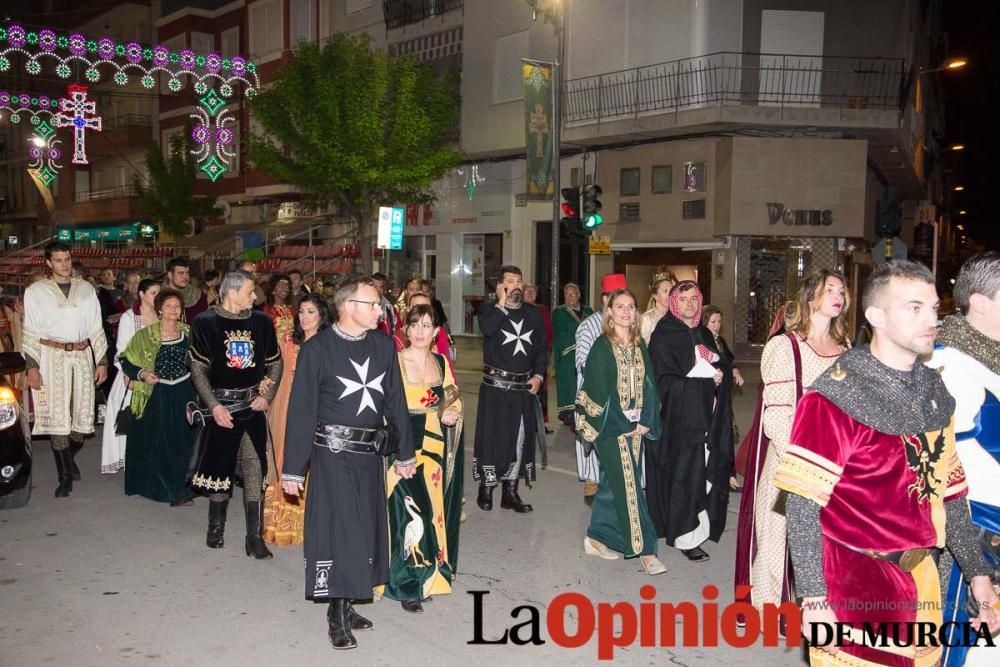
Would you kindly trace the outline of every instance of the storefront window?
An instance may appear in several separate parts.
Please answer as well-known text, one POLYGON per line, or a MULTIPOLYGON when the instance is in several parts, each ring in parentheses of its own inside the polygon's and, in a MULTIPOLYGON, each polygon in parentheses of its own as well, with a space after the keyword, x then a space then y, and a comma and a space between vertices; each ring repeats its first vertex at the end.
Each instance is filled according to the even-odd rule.
POLYGON ((480 306, 492 293, 499 275, 499 270, 502 265, 502 234, 463 234, 461 260, 453 270, 453 275, 461 277, 463 301, 463 333, 474 334, 479 333, 477 316, 480 306))

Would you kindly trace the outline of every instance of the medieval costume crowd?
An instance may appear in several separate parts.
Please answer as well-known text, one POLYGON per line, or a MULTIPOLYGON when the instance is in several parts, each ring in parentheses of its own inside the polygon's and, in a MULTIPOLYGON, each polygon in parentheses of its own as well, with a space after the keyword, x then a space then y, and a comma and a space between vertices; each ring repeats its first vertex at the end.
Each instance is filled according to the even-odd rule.
MULTIPOLYGON (((852 347, 849 287, 843 274, 826 269, 804 276, 795 299, 781 309, 762 355, 757 413, 742 443, 734 442, 733 391, 745 381, 723 336, 721 310, 705 302, 698 284, 663 270, 654 275, 645 309, 619 273, 603 276, 597 312, 582 303, 579 286, 566 284, 561 305, 549 311, 515 265, 501 267, 493 297, 477 313, 484 349, 470 468, 479 511, 492 511, 498 485, 500 509, 523 515, 535 509, 519 495, 547 464, 548 380, 553 365, 557 419, 574 434, 578 475, 590 513, 581 552, 604 560, 635 558, 649 576, 668 572, 657 554, 660 540, 694 564, 706 562, 724 533, 732 493, 740 493, 734 596, 760 609, 792 600, 802 605, 804 623, 841 621, 860 629, 865 622, 967 621, 952 632, 982 624, 994 635, 1000 630, 995 586, 1000 557, 1000 252, 970 258, 955 281, 956 313, 939 322, 935 278, 921 265, 901 260, 878 266, 864 288, 859 318, 871 329, 871 343, 852 347)), ((358 646, 354 632, 374 627, 357 606, 386 596, 416 614, 432 596, 450 593, 458 572, 467 415, 443 308, 427 281, 416 278, 404 284, 395 303, 382 273, 309 288, 300 275, 274 275, 264 290, 251 261, 206 274, 197 288, 186 258, 172 259, 162 280, 131 273, 119 289, 110 269, 96 288, 75 273, 69 246, 54 242, 44 252, 50 274, 29 287, 22 302, 0 312, 0 341, 24 354, 35 435, 49 435, 59 482, 54 495, 67 498, 81 475, 73 457, 95 427, 95 393, 106 390, 101 473, 124 471, 124 492, 183 507, 199 494, 208 497, 207 548, 224 548, 229 504, 236 487, 242 487, 248 557, 271 558, 270 547, 303 544, 306 599, 328 604, 329 640, 337 650, 358 646)), ((999 665, 998 649, 927 646, 882 650, 851 636, 846 644, 810 647, 810 662, 817 665, 999 665)))

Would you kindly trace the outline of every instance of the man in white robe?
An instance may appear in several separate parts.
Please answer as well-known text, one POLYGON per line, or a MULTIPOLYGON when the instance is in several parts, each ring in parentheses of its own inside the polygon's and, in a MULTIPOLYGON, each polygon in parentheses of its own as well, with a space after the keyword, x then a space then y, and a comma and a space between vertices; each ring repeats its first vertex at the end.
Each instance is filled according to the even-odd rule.
POLYGON ((95 289, 85 280, 73 277, 70 247, 60 242, 52 242, 45 247, 45 259, 52 277, 37 281, 26 290, 22 350, 27 364, 27 382, 32 391, 35 418, 33 435, 50 435, 59 481, 55 497, 67 497, 72 490, 72 482, 81 478, 72 456, 82 447, 85 437, 94 430, 94 409, 95 385, 103 383, 107 376, 107 341, 103 330, 100 306, 95 289))

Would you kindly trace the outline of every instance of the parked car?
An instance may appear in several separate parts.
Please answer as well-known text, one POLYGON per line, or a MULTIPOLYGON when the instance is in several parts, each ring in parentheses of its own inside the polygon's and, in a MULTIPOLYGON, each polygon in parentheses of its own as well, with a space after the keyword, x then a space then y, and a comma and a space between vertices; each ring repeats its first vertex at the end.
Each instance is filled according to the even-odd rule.
POLYGON ((10 509, 25 506, 30 499, 32 483, 32 452, 28 419, 24 416, 17 392, 10 384, 10 375, 22 372, 26 364, 20 353, 14 352, 0 353, 0 509, 10 509))

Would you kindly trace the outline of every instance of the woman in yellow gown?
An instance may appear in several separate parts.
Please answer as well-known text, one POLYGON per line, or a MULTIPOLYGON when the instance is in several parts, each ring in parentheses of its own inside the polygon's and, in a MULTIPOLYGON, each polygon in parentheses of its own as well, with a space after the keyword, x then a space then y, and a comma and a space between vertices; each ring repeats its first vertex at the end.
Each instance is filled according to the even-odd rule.
POLYGON ((389 583, 384 587, 384 595, 401 602, 404 609, 413 612, 422 612, 422 601, 435 594, 449 593, 456 573, 459 527, 461 516, 463 462, 462 451, 463 407, 454 375, 445 359, 432 351, 438 331, 432 306, 420 304, 412 306, 408 311, 405 326, 410 346, 399 353, 400 365, 416 448, 417 475, 410 479, 401 479, 391 464, 387 473, 387 491, 391 550, 389 583))
POLYGON ((268 418, 272 436, 273 454, 273 467, 269 465, 269 483, 265 492, 263 538, 267 542, 281 547, 302 543, 305 511, 305 492, 297 498, 286 497, 277 481, 283 462, 284 438, 287 412, 298 352, 301 344, 330 324, 329 304, 322 296, 314 293, 304 297, 299 303, 297 316, 292 317, 290 307, 273 304, 265 308, 273 318, 282 352, 284 369, 279 389, 268 410, 268 418))

